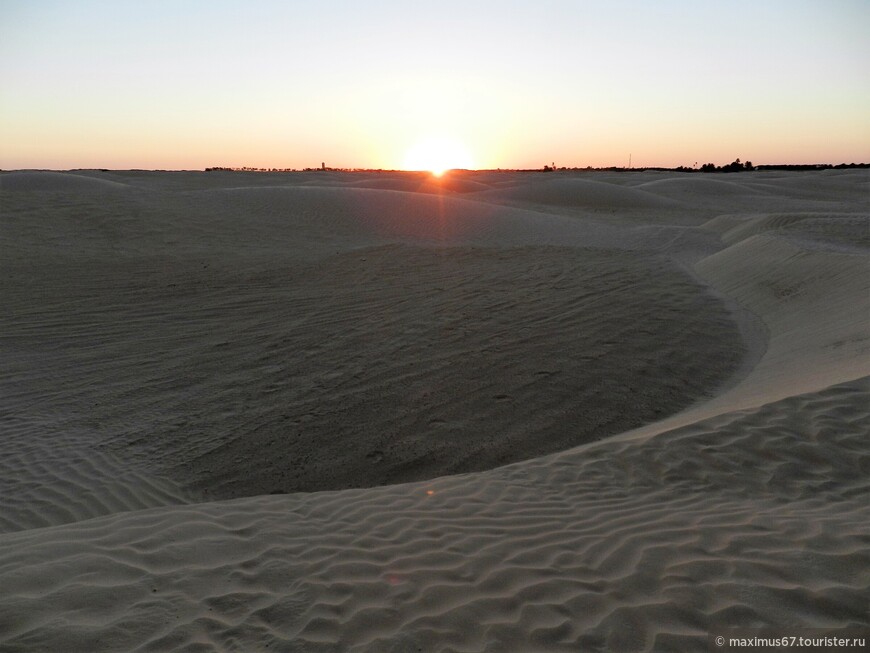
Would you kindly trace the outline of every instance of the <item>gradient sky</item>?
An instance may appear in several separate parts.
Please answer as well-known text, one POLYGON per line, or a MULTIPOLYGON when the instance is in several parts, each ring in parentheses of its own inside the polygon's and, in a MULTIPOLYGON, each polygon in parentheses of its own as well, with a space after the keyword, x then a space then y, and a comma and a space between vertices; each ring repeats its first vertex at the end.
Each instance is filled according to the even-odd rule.
POLYGON ((280 167, 403 167, 408 152, 421 141, 443 138, 463 144, 478 168, 625 165, 668 166, 731 162, 736 157, 758 163, 870 162, 870 3, 865 0, 696 2, 595 0, 466 2, 346 1, 269 2, 153 0, 147 2, 0 0, 0 168, 201 168, 214 165, 280 167))

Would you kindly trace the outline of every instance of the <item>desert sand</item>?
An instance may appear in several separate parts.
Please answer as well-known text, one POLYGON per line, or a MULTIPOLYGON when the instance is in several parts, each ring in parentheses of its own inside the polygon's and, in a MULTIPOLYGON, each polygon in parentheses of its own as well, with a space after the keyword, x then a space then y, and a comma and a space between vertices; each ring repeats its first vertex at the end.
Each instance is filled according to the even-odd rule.
POLYGON ((867 631, 870 626, 870 178, 865 169, 704 175, 660 172, 456 172, 440 180, 413 173, 0 172, 0 651, 705 651, 711 635, 736 627, 867 631))

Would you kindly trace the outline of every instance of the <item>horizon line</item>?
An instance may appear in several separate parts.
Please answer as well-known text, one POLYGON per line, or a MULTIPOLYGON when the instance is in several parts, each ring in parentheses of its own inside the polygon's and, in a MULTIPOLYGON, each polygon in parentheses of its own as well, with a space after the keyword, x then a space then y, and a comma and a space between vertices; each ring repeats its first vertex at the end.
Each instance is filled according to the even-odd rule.
MULTIPOLYGON (((417 169, 354 167, 318 167, 290 168, 239 166, 208 166, 203 168, 141 168, 137 167, 123 168, 89 167, 56 168, 48 167, 0 168, 0 172, 81 172, 85 171, 112 172, 248 172, 262 173, 329 172, 362 173, 366 172, 389 173, 433 174, 431 170, 417 169)), ((525 172, 598 171, 650 171, 705 172, 701 167, 645 165, 641 166, 552 166, 548 164, 541 167, 531 168, 527 167, 471 168, 449 168, 443 173, 525 172)), ((792 168, 819 169, 870 168, 870 162, 850 162, 832 163, 828 162, 796 163, 768 163, 754 164, 748 161, 753 170, 766 169, 787 169, 792 168)), ((714 165, 719 171, 732 164, 714 165)))

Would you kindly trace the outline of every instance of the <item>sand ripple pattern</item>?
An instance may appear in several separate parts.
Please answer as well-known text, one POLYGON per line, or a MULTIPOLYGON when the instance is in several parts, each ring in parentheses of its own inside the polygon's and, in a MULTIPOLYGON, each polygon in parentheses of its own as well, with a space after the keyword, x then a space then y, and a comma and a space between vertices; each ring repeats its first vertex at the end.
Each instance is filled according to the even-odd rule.
POLYGON ((479 474, 363 491, 249 499, 120 515, 36 532, 13 533, 0 540, 0 631, 5 650, 205 651, 227 649, 297 651, 613 651, 705 650, 707 633, 719 627, 798 622, 810 614, 819 627, 868 626, 870 509, 868 505, 870 378, 747 411, 725 415, 635 444, 605 442, 583 451, 479 474), (75 615, 73 623, 52 621, 56 613, 75 615))
POLYGON ((0 430, 6 452, 0 461, 0 494, 3 498, 0 510, 0 533, 74 522, 114 513, 189 502, 201 497, 184 491, 171 481, 143 470, 108 452, 94 447, 94 439, 90 431, 58 426, 58 420, 23 418, 9 412, 0 416, 0 430))

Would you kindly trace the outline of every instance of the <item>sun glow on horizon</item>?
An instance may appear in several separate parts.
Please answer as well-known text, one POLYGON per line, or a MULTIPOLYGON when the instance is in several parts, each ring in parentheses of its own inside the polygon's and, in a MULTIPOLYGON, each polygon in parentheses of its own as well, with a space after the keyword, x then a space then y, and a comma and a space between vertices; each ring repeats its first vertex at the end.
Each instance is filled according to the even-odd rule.
POLYGON ((458 141, 449 137, 431 136, 419 141, 407 151, 404 166, 406 170, 430 171, 433 175, 441 177, 449 169, 470 169, 474 167, 472 156, 466 147, 458 141))
POLYGON ((325 3, 257 2, 255 10, 240 2, 194 3, 117 2, 107 11, 105 1, 31 2, 10 0, 0 24, 0 169, 144 168, 197 169, 216 166, 297 169, 313 167, 426 170, 439 175, 450 169, 541 169, 545 165, 581 167, 661 166, 724 165, 738 157, 759 164, 866 162, 870 156, 870 86, 866 82, 870 48, 870 1, 691 3, 677 1, 519 3, 508 12, 498 1, 421 3, 397 2, 343 3, 341 12, 325 3))

